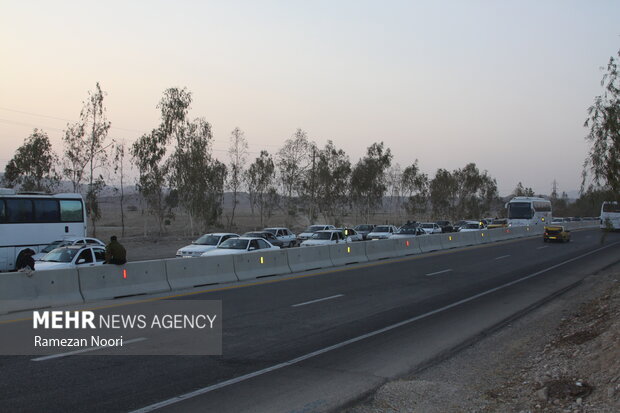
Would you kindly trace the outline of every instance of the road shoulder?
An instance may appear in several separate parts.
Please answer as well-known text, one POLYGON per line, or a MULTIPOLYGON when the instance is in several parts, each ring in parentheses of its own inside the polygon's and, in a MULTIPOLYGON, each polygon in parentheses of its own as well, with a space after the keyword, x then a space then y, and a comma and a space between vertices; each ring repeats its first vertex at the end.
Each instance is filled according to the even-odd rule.
POLYGON ((348 413, 395 412, 423 412, 428 413, 453 412, 620 412, 620 264, 586 277, 580 285, 443 362, 399 380, 388 382, 362 402, 344 410, 348 413))

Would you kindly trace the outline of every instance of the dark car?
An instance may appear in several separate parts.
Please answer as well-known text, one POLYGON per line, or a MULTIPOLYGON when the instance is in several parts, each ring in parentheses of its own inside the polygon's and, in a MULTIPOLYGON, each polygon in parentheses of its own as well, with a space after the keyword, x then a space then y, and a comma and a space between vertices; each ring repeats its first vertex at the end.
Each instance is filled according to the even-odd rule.
POLYGON ((437 224, 441 227, 442 231, 442 233, 454 232, 454 229, 450 221, 442 220, 438 221, 436 221, 436 225, 437 224))
POLYGON ((365 239, 366 241, 368 233, 372 232, 376 225, 370 224, 360 224, 362 225, 358 225, 353 228, 358 234, 362 235, 364 241, 365 239))
POLYGON ((456 222, 453 224, 453 232, 458 232, 461 226, 465 225, 468 222, 465 220, 461 220, 456 222))
POLYGON ((248 232, 242 235, 242 237, 253 237, 262 238, 268 241, 274 246, 278 247, 283 248, 284 243, 283 241, 278 239, 273 233, 266 231, 255 231, 253 232, 248 232))

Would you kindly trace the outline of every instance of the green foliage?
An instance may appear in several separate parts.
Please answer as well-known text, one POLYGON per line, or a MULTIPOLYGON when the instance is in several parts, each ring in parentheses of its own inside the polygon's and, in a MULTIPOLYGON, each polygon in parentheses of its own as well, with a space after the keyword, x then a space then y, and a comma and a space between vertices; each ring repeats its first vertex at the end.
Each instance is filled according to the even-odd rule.
MULTIPOLYGON (((603 186, 611 190, 616 200, 620 198, 620 79, 618 71, 617 61, 612 55, 607 65, 607 71, 600 82, 604 90, 603 94, 595 97, 593 105, 588 108, 588 117, 583 126, 591 128, 586 139, 591 142, 592 146, 584 163, 582 191, 590 171, 595 185, 603 186)), ((620 59, 620 50, 617 55, 620 59)))
POLYGON ((418 166, 418 162, 417 158, 413 164, 405 168, 401 176, 401 193, 407 200, 405 207, 406 211, 412 215, 416 215, 425 211, 428 203, 429 193, 429 182, 428 175, 421 172, 418 166))
POLYGON ((198 220, 202 231, 206 230, 208 226, 215 224, 221 216, 222 210, 222 203, 226 173, 226 166, 217 160, 212 158, 210 146, 213 138, 210 124, 206 120, 199 118, 180 127, 183 132, 178 135, 177 145, 174 152, 169 161, 170 175, 170 185, 178 195, 180 204, 188 213, 192 217, 198 220))
POLYGON ((522 183, 520 181, 515 188, 512 195, 516 197, 518 196, 521 197, 534 197, 535 193, 531 187, 524 187, 522 183))
POLYGON ((490 212, 498 197, 496 180, 490 177, 486 171, 481 173, 474 163, 469 163, 463 168, 450 172, 444 169, 439 169, 430 184, 430 199, 435 217, 450 217, 451 219, 470 218, 478 219, 490 212))
POLYGON ((275 174, 275 165, 273 159, 269 153, 263 150, 260 154, 250 166, 246 173, 246 179, 249 191, 250 201, 254 208, 259 208, 260 225, 263 226, 265 218, 270 217, 274 207, 278 201, 277 191, 274 186, 275 174))
POLYGON ((167 146, 172 140, 178 144, 182 143, 185 132, 186 116, 192 101, 191 93, 185 89, 169 88, 164 91, 162 98, 157 106, 161 114, 160 126, 149 133, 143 135, 132 144, 131 153, 139 172, 138 189, 147 204, 148 211, 157 219, 160 234, 165 231, 164 219, 173 215, 165 196, 165 186, 169 179, 171 167, 166 158, 167 146))
POLYGON ((8 187, 20 186, 22 191, 31 191, 50 192, 59 184, 59 177, 55 170, 54 166, 57 161, 57 157, 52 150, 51 144, 48 136, 45 132, 35 129, 32 133, 17 150, 14 156, 7 164, 5 168, 4 181, 8 187))
POLYGON ((349 158, 343 150, 336 148, 330 139, 326 145, 318 154, 318 158, 316 162, 316 186, 317 202, 319 210, 323 215, 331 221, 340 222, 345 214, 350 204, 348 195, 349 189, 349 180, 351 172, 351 164, 349 158))
POLYGON ((386 172, 391 164, 392 156, 390 148, 384 150, 384 145, 381 141, 380 143, 373 143, 367 150, 366 156, 359 161, 352 170, 350 186, 351 186, 351 196, 363 218, 368 223, 373 212, 382 206, 382 200, 386 190, 386 172))

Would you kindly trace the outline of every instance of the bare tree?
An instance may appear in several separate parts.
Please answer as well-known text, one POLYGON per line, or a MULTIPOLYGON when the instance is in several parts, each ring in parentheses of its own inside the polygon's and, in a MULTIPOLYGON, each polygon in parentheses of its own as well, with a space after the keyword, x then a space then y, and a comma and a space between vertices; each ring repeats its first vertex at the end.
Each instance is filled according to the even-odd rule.
POLYGON ((125 168, 126 146, 124 141, 114 143, 113 149, 114 161, 114 174, 119 177, 120 206, 121 226, 121 236, 124 237, 125 236, 124 191, 125 168))
POLYGON ((231 230, 234 223, 236 208, 238 204, 238 194, 242 186, 245 167, 244 166, 247 160, 248 150, 248 144, 243 131, 237 127, 231 132, 230 141, 230 146, 228 150, 230 161, 228 170, 229 170, 228 188, 232 191, 232 207, 231 216, 228 223, 229 230, 231 230))
POLYGON ((95 92, 89 92, 80 114, 80 119, 75 125, 68 125, 63 138, 66 149, 64 173, 71 181, 76 192, 80 191, 80 184, 85 178, 88 182, 86 197, 86 208, 93 227, 92 233, 96 237, 96 224, 100 216, 98 197, 105 184, 100 170, 106 166, 107 156, 107 150, 110 145, 105 143, 111 123, 106 119, 106 110, 103 102, 105 94, 101 89, 100 85, 97 81, 95 92))

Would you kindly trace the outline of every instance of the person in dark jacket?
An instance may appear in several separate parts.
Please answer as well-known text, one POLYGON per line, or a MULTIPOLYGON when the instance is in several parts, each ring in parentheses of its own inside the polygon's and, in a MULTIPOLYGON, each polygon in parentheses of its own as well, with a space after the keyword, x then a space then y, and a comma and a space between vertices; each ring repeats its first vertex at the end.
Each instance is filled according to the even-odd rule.
POLYGON ((21 251, 18 257, 16 264, 16 271, 23 270, 35 270, 35 262, 33 258, 35 251, 29 248, 24 249, 26 250, 21 251))
POLYGON ((119 243, 116 236, 112 236, 109 243, 106 247, 105 256, 106 258, 105 263, 110 264, 122 265, 127 262, 126 257, 126 251, 124 247, 119 243))

